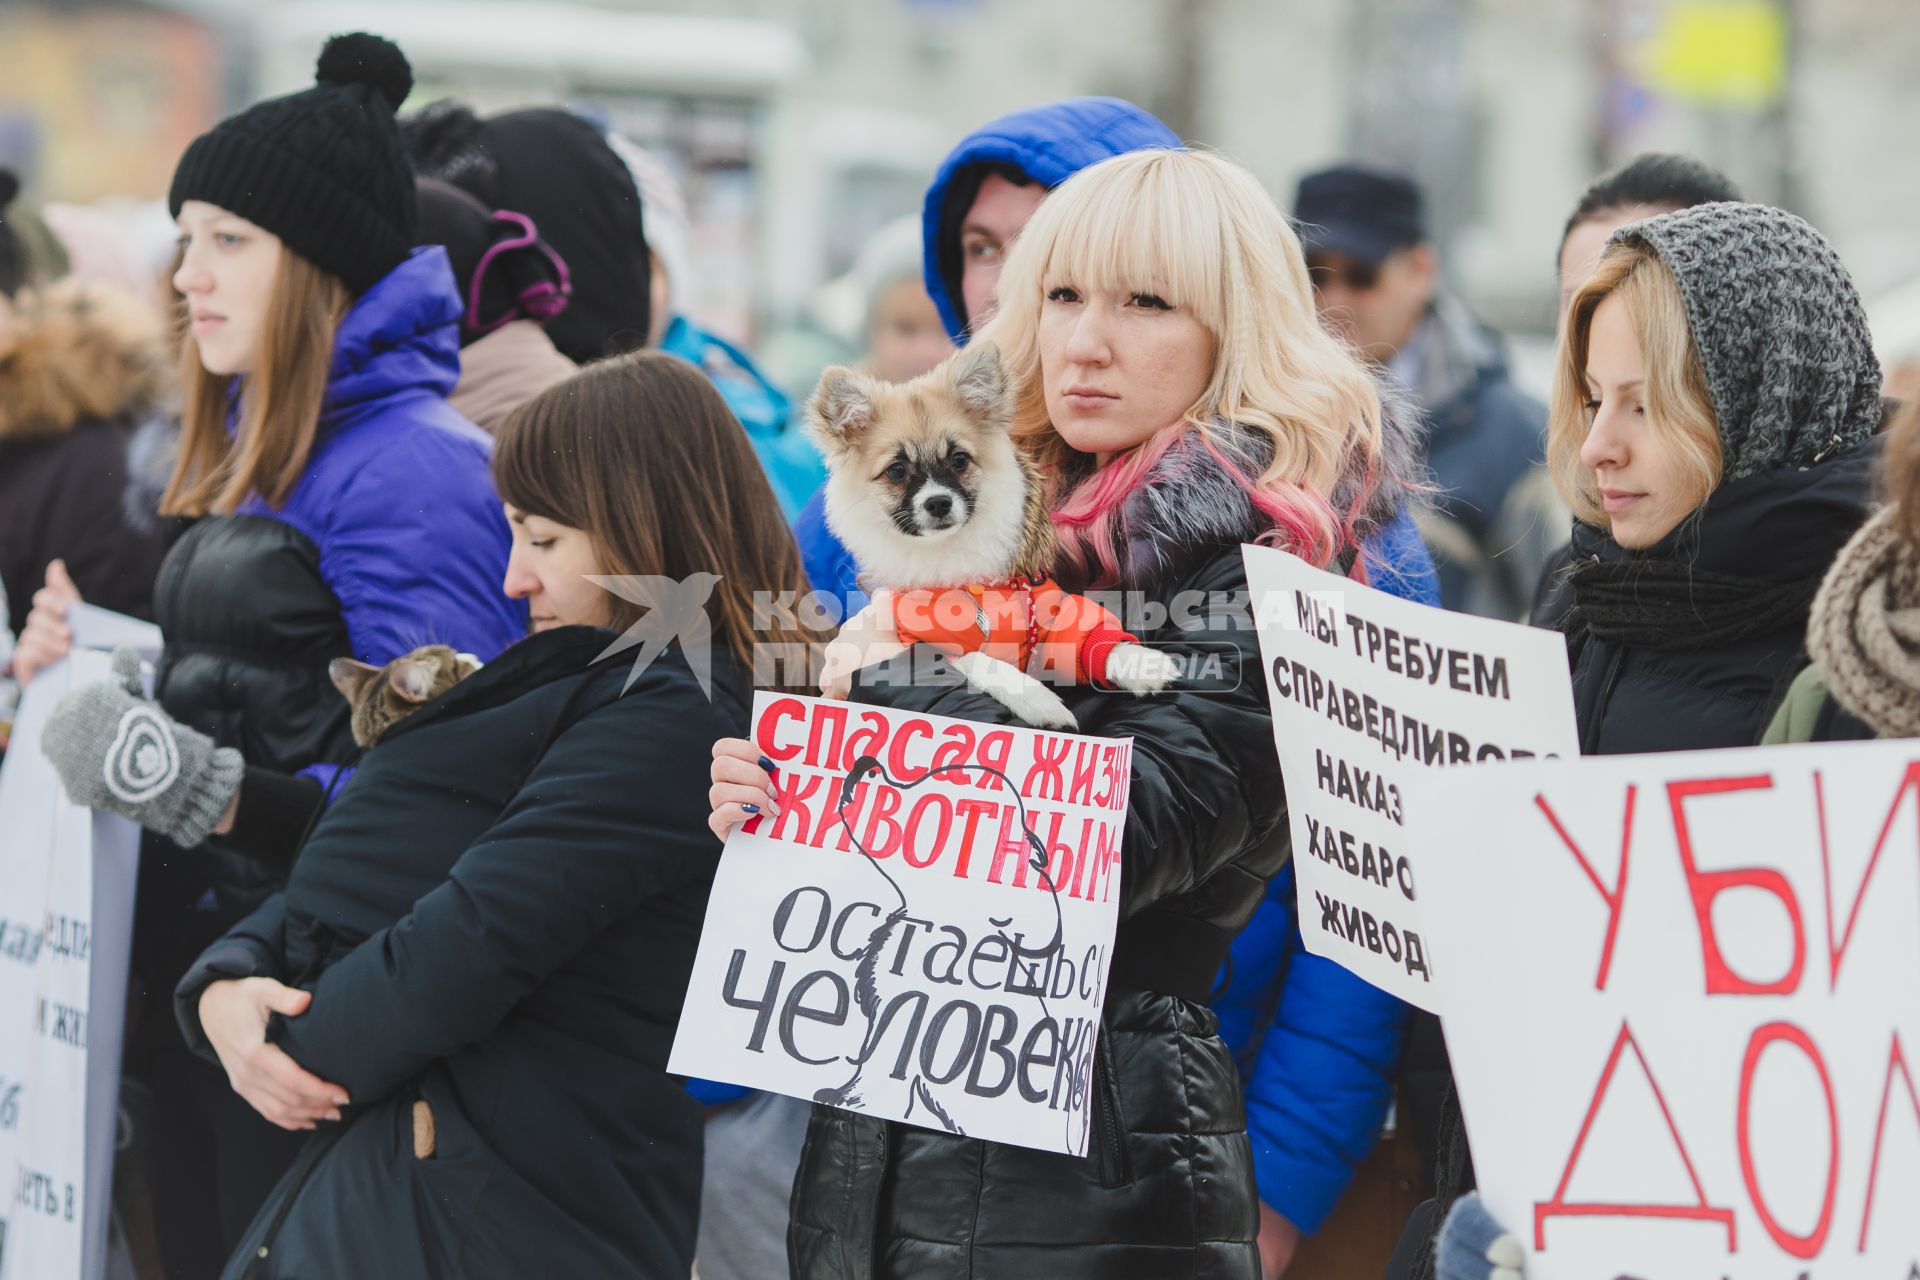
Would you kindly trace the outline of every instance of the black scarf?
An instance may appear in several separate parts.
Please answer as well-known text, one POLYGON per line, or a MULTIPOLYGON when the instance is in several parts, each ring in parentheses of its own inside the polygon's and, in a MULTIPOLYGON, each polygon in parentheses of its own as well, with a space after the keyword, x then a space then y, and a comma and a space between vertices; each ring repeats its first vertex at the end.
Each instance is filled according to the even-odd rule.
POLYGON ((1803 625, 1823 574, 1816 572, 1784 582, 1702 570, 1683 560, 1650 558, 1612 561, 1589 559, 1578 564, 1568 577, 1576 599, 1563 624, 1576 641, 1587 634, 1611 644, 1662 652, 1691 652, 1726 646, 1749 638, 1803 625))
POLYGON ((1870 443, 1814 466, 1764 473, 1722 485, 1694 515, 1650 549, 1634 552, 1620 548, 1603 529, 1576 522, 1573 535, 1574 562, 1567 578, 1574 603, 1559 623, 1575 653, 1588 637, 1621 647, 1668 653, 1705 651, 1785 630, 1803 631, 1814 596, 1838 549, 1865 518, 1871 466, 1877 451, 1870 443))

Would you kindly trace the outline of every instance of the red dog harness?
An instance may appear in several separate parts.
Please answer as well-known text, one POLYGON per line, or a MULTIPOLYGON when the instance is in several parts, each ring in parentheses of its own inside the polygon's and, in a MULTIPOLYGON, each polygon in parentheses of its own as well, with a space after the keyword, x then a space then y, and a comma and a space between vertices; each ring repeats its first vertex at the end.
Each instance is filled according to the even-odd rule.
POLYGON ((1051 578, 1017 578, 1006 583, 896 592, 893 609, 897 630, 903 641, 928 643, 952 653, 984 652, 1032 674, 1031 664, 1037 656, 1044 671, 1072 672, 1077 683, 1105 685, 1107 661, 1116 644, 1138 642, 1109 611, 1084 596, 1067 593, 1051 578))

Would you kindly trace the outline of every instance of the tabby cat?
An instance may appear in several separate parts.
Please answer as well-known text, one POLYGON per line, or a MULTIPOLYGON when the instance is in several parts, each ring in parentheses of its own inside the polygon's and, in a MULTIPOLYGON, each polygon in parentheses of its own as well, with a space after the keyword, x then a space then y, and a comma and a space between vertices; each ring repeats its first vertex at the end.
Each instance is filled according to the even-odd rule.
POLYGON ((473 655, 460 653, 445 645, 427 645, 395 659, 381 668, 343 657, 332 661, 328 671, 333 683, 348 700, 352 708, 350 724, 353 739, 363 749, 371 748, 397 723, 480 668, 481 664, 473 655))

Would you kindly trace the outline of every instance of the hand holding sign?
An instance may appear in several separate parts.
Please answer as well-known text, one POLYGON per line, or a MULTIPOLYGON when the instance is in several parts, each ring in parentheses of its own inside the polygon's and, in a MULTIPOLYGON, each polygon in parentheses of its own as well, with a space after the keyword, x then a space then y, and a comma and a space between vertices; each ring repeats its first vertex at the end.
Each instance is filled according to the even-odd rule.
POLYGON ((1084 1154, 1092 1069, 1118 908, 1120 854, 1131 771, 1131 743, 947 719, 764 693, 756 697, 752 761, 738 743, 715 751, 715 830, 748 819, 730 837, 716 879, 670 1069, 977 1137, 1084 1154), (777 799, 767 803, 762 756, 774 769, 777 799), (741 803, 762 805, 758 816, 735 812, 741 803))
POLYGON ((709 800, 711 810, 708 827, 724 842, 738 825, 762 814, 778 818, 777 791, 772 763, 750 739, 724 738, 714 743, 709 800))

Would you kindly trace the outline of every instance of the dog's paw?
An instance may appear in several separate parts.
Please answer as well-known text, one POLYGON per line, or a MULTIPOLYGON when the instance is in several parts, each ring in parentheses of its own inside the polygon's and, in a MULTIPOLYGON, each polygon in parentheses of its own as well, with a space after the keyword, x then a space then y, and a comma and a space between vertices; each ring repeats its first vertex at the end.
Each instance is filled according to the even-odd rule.
POLYGON ((1074 731, 1078 729, 1077 720, 1054 692, 1028 677, 1031 688, 987 691, 1031 727, 1074 731))
POLYGON ((1172 655, 1129 642, 1122 642, 1114 646, 1108 654, 1105 673, 1107 682, 1116 687, 1138 695, 1156 693, 1168 687, 1178 676, 1178 663, 1172 655))
POLYGON ((964 676, 970 687, 999 701, 1024 722, 1033 727, 1072 730, 1078 729, 1077 721, 1056 693, 1034 678, 1010 664, 975 651, 953 659, 950 665, 964 676))

